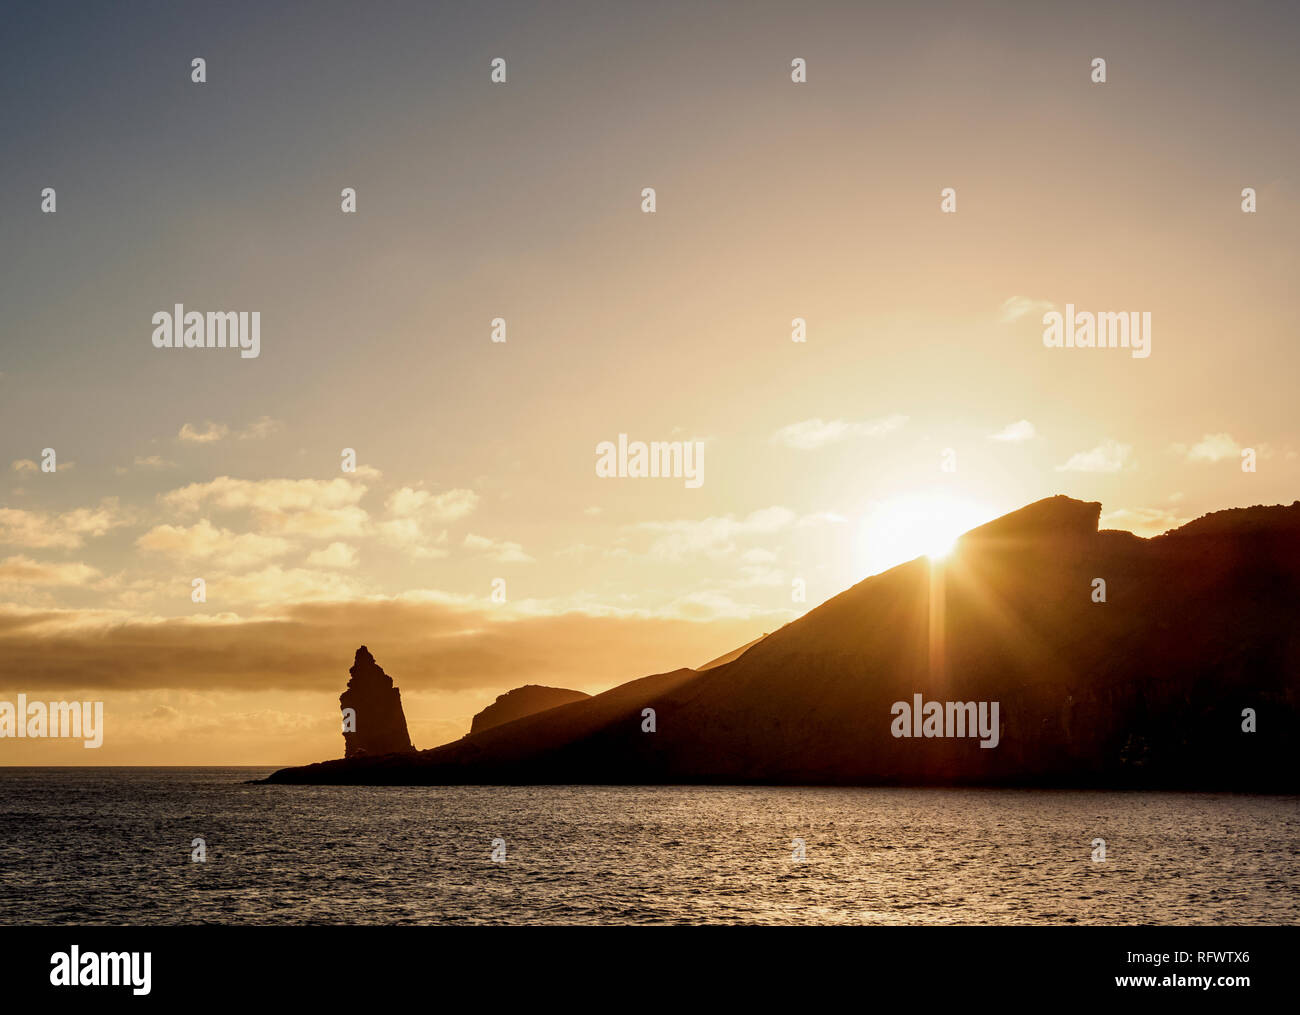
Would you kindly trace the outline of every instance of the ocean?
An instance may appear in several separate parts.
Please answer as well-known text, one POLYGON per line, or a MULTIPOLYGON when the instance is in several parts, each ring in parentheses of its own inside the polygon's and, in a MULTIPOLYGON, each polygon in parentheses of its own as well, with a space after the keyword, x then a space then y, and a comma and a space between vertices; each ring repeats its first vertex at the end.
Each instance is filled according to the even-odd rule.
POLYGON ((1181 793, 972 789, 550 786, 538 787, 343 787, 247 785, 270 768, 0 768, 0 925, 599 924, 1300 924, 1300 800, 1294 797, 1181 793), (195 838, 204 839, 205 863, 192 860, 195 838))

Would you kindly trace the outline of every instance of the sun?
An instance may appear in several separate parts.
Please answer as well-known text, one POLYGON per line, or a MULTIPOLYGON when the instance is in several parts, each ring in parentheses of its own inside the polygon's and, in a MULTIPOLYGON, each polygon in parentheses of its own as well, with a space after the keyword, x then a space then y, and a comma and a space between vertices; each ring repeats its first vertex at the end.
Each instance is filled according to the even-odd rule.
POLYGON ((925 554, 933 560, 940 560, 949 556, 955 547, 957 536, 949 537, 937 537, 925 554))
POLYGON ((918 557, 927 556, 933 560, 941 560, 951 554, 959 537, 965 532, 996 517, 996 512, 975 501, 944 491, 927 491, 902 495, 872 505, 862 521, 858 536, 858 564, 868 574, 874 574, 918 557))

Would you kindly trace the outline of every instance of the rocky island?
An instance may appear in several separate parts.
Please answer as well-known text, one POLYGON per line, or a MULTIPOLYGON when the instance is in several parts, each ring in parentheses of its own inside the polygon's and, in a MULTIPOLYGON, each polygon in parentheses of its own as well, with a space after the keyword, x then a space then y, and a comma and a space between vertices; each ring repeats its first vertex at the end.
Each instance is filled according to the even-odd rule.
POLYGON ((376 662, 366 646, 362 645, 356 653, 346 690, 339 696, 343 717, 343 733, 345 744, 345 759, 352 759, 413 752, 415 748, 410 740, 399 689, 395 687, 393 681, 376 662))
POLYGON ((505 703, 535 697, 526 687, 497 700, 502 721, 477 723, 466 737, 430 750, 411 752, 403 721, 387 755, 372 746, 339 760, 277 771, 267 782, 362 784, 569 783, 961 784, 1219 789, 1284 792, 1300 790, 1294 754, 1300 716, 1300 504, 1219 511, 1152 539, 1098 527, 1101 505, 1059 496, 1041 500, 964 534, 948 560, 917 559, 865 580, 714 666, 653 674, 598 694, 511 713, 505 703), (977 718, 989 727, 978 736, 963 727, 977 718))

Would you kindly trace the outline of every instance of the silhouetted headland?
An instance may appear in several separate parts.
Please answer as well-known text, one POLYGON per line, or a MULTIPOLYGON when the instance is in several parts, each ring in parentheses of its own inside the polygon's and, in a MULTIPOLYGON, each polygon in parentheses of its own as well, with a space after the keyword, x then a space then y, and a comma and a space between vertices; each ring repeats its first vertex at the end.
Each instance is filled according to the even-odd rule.
POLYGON ((592 696, 580 691, 536 685, 527 685, 499 695, 495 702, 475 715, 472 720, 470 733, 475 733, 568 703, 587 699, 592 696))
POLYGON ((920 558, 867 579, 719 664, 646 676, 607 691, 477 729, 459 740, 431 750, 353 757, 275 772, 268 782, 361 784, 694 783, 986 785, 1133 787, 1295 792, 1300 660, 1300 505, 1221 510, 1150 540, 1098 527, 1101 505, 1058 496, 1039 501, 966 533, 945 562, 920 558))

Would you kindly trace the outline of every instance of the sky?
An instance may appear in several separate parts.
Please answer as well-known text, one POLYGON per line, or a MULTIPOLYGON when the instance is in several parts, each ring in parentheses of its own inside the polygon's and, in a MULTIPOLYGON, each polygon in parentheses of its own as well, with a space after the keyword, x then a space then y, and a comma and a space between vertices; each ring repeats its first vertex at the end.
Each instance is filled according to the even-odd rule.
POLYGON ((356 648, 364 642, 401 688, 413 741, 422 749, 457 738, 499 693, 530 682, 597 692, 631 678, 704 662, 784 624, 865 577, 942 545, 963 529, 1057 492, 1103 504, 1102 525, 1150 536, 1216 509, 1296 500, 1300 423, 1294 410, 1299 266, 1298 9, 1288 4, 736 3, 380 4, 10 4, 0 44, 0 700, 103 700, 105 743, 0 738, 0 764, 296 764, 342 755, 337 702, 356 648), (154 347, 153 315, 180 303, 188 310, 259 312, 261 353, 154 347), (1150 351, 1045 347, 1044 316, 1076 310, 1151 314, 1150 351), (597 445, 628 440, 701 442, 704 480, 598 476, 597 445))

